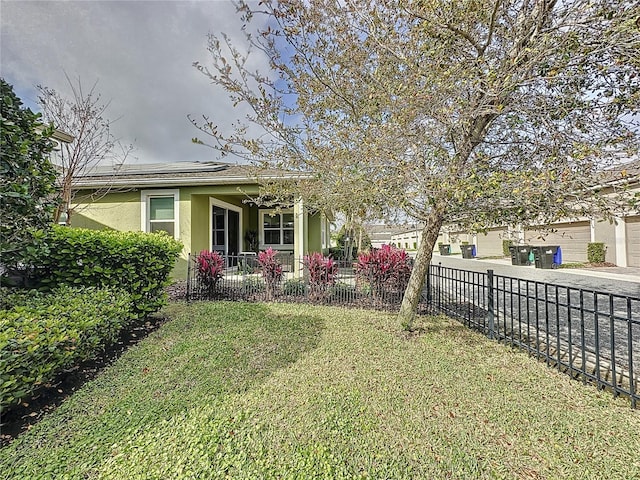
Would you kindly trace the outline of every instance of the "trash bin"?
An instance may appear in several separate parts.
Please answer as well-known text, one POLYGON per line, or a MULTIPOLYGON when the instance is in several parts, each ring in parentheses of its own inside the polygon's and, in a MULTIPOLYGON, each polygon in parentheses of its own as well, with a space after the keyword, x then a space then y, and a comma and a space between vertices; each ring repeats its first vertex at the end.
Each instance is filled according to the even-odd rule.
POLYGON ((462 257, 465 259, 472 259, 476 257, 476 246, 473 244, 469 245, 461 245, 462 257))
POLYGON ((451 245, 449 244, 440 244, 439 247, 439 251, 440 255, 450 255, 451 253, 451 245))
POLYGON ((508 247, 510 252, 512 265, 531 265, 534 259, 531 257, 532 247, 528 245, 513 245, 508 247))
POLYGON ((538 246, 533 248, 535 263, 535 268, 548 269, 556 269, 562 262, 561 248, 558 246, 538 246))

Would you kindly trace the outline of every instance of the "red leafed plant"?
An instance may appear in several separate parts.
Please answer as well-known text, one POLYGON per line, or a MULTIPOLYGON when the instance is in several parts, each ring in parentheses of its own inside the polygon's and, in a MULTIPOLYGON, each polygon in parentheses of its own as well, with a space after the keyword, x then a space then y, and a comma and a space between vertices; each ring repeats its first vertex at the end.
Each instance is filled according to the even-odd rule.
POLYGON ((212 252, 208 250, 203 250, 196 256, 197 273, 199 281, 212 293, 217 288, 219 281, 223 278, 224 274, 225 262, 222 256, 217 252, 212 252))
POLYGON ((363 281, 369 284, 375 296, 382 296, 385 291, 396 293, 403 291, 406 287, 410 277, 412 268, 411 258, 404 250, 388 245, 384 245, 380 248, 367 253, 363 253, 358 256, 358 261, 356 265, 356 274, 359 280, 363 281))
POLYGON ((270 248, 266 250, 258 253, 258 263, 261 268, 262 274, 265 281, 267 300, 272 300, 277 286, 281 281, 283 274, 283 270, 282 266, 276 257, 277 253, 278 252, 270 248))
POLYGON ((338 273, 338 267, 334 260, 329 257, 325 257, 320 253, 314 253, 304 257, 303 262, 308 272, 310 292, 312 298, 317 298, 323 295, 327 291, 327 287, 335 284, 338 273))

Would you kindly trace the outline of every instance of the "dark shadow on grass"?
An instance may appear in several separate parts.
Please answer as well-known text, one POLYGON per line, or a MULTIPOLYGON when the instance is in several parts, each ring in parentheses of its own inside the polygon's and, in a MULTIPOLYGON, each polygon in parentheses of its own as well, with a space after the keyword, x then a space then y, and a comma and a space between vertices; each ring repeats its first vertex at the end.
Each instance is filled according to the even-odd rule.
POLYGON ((9 407, 0 415, 0 447, 7 445, 17 436, 30 428, 39 421, 47 414, 53 411, 67 398, 97 376, 107 367, 116 361, 124 352, 156 330, 168 319, 164 316, 157 314, 148 317, 133 324, 121 333, 117 341, 100 352, 94 358, 86 360, 56 376, 54 380, 44 385, 36 391, 32 397, 24 400, 21 404, 9 407))
POLYGON ((7 459, 19 463, 23 461, 39 464, 60 457, 61 466, 68 471, 92 469, 111 454, 110 446, 131 435, 132 430, 141 432, 154 427, 160 422, 178 418, 187 412, 224 399, 230 395, 243 393, 263 383, 270 375, 294 362, 318 345, 324 326, 323 318, 281 311, 277 306, 236 302, 197 302, 190 304, 181 303, 169 305, 162 313, 170 319, 150 337, 113 363, 113 367, 69 397, 65 403, 64 411, 53 411, 39 422, 37 435, 24 434, 18 439, 16 451, 7 451, 7 459), (96 446, 90 453, 78 446, 88 442, 96 446), (65 438, 64 446, 59 443, 59 438, 65 438), (59 450, 74 454, 58 454, 59 450))

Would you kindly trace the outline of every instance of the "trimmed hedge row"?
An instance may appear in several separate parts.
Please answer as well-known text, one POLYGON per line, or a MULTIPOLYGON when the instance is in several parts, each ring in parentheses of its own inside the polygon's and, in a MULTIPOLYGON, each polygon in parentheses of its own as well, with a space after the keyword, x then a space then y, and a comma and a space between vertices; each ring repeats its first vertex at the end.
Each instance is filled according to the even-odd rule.
POLYGON ((132 308, 131 296, 123 291, 110 288, 75 288, 64 286, 45 294, 34 290, 12 293, 6 288, 1 289, 2 305, 0 312, 0 408, 19 403, 40 386, 52 380, 62 371, 79 362, 92 357, 106 346, 115 342, 121 330, 135 318, 132 308))
POLYGON ((99 231, 55 226, 51 231, 40 234, 38 247, 30 248, 26 262, 32 269, 31 273, 38 289, 47 290, 61 285, 111 287, 121 288, 131 294, 135 314, 140 317, 156 311, 167 302, 164 288, 168 283, 169 275, 182 248, 182 244, 165 234, 150 234, 141 232, 99 231))

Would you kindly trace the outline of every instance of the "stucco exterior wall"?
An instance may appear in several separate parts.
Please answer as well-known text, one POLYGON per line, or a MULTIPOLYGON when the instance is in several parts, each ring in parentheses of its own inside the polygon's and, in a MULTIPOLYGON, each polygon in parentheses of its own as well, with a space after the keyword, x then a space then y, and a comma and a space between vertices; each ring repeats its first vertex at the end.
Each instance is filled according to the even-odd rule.
POLYGON ((615 224, 612 224, 608 221, 594 221, 593 226, 594 242, 603 242, 606 246, 605 261, 616 264, 616 247, 615 224))
POLYGON ((105 229, 112 229, 124 231, 141 231, 140 194, 137 190, 123 193, 110 193, 103 198, 91 203, 86 202, 79 205, 71 217, 71 226, 76 228, 105 229))

